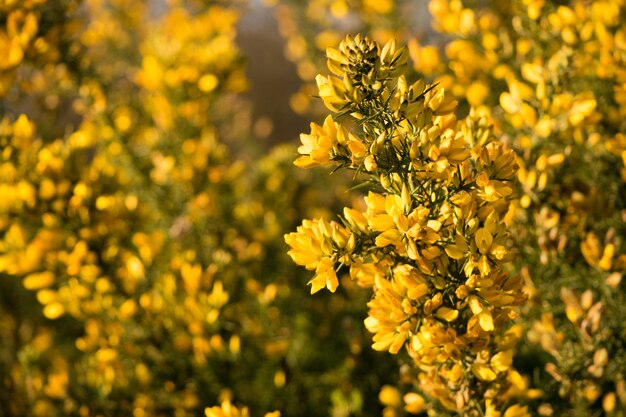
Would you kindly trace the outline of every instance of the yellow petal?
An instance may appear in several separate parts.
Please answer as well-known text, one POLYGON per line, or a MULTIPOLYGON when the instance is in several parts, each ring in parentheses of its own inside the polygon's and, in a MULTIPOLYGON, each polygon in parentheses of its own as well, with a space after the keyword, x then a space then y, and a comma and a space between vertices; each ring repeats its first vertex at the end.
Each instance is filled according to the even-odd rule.
POLYGON ((605 246, 602 257, 598 263, 598 267, 603 270, 606 271, 610 270, 612 266, 612 259, 615 252, 615 248, 614 244, 610 243, 605 246))
POLYGON ((472 371, 476 377, 483 381, 491 381, 495 380, 497 376, 495 372, 486 364, 482 363, 474 363, 471 368, 472 371))
POLYGON ((340 51, 334 48, 327 48, 326 51, 326 57, 335 61, 340 64, 346 65, 350 64, 346 56, 340 51))
POLYGON ((406 333, 396 333, 391 344, 388 349, 390 353, 395 354, 397 354, 403 346, 406 340, 406 333))
MULTIPOLYGON (((374 337, 374 343, 372 344, 372 348, 377 351, 387 351, 391 345, 394 341, 394 333, 390 332, 389 333, 385 333, 382 337, 378 338, 374 337)), ((378 336, 379 332, 378 334, 375 336, 378 336)))
POLYGON ((34 273, 27 276, 23 279, 23 284, 26 289, 32 290, 46 288, 54 283, 54 274, 48 270, 44 272, 34 273))
POLYGON ((597 103, 595 99, 589 99, 577 102, 573 105, 569 113, 569 122, 574 126, 581 124, 583 120, 591 114, 595 110, 597 103))
POLYGON ((614 411, 616 404, 616 396, 614 392, 610 392, 604 396, 602 403, 603 408, 606 413, 611 413, 614 411))
POLYGON ((207 93, 208 93, 214 90, 217 86, 219 82, 217 77, 213 74, 204 74, 198 81, 198 87, 202 92, 207 93))
POLYGON ((485 417, 499 417, 501 416, 501 412, 497 410, 495 405, 492 400, 488 399, 487 398, 486 403, 485 417))
POLYGON ((493 369, 497 372, 503 372, 507 370, 511 367, 513 358, 513 350, 506 350, 508 351, 499 352, 492 357, 490 361, 490 365, 492 369, 493 369))
POLYGON ((489 332, 494 330, 494 325, 492 316, 490 312, 486 310, 484 310, 478 315, 480 327, 485 331, 489 332))
POLYGON ((453 309, 445 307, 440 307, 437 311, 435 315, 439 318, 444 320, 448 322, 451 322, 457 319, 459 314, 458 310, 453 309))
POLYGON ((337 288, 339 283, 338 280, 336 273, 334 269, 330 269, 327 274, 326 281, 326 288, 333 293, 335 292, 337 288))
POLYGON ((425 399, 420 395, 416 393, 407 393, 403 398, 405 404, 405 410, 409 413, 414 414, 418 414, 425 410, 425 399))
POLYGON ((382 404, 386 406, 399 407, 401 404, 401 398, 399 390, 395 387, 388 385, 384 385, 381 390, 379 394, 379 400, 382 404))
POLYGON ((441 255, 441 251, 438 247, 434 246, 430 246, 423 250, 422 251, 421 253, 424 257, 425 258, 429 260, 432 260, 436 258, 441 255))
POLYGON ((95 356, 98 361, 105 362, 111 361, 117 357, 117 351, 113 349, 109 348, 101 348, 96 352, 95 356))
POLYGON ((487 256, 482 255, 479 260, 477 265, 481 274, 481 276, 485 277, 486 276, 491 272, 491 268, 487 256))
POLYGON ((468 297, 468 304, 473 314, 476 315, 480 314, 483 310, 483 306, 479 299, 474 295, 472 295, 468 297))
POLYGON ((418 284, 417 286, 411 287, 408 289, 407 294, 408 298, 412 299, 413 300, 417 300, 425 295, 429 293, 429 288, 427 284, 418 284))
POLYGON ((530 417, 530 414, 528 412, 527 406, 520 406, 519 404, 515 404, 509 407, 508 407, 506 411, 504 412, 503 417, 530 417))
POLYGON ((311 285, 311 294, 314 294, 326 286, 326 280, 325 276, 315 275, 313 279, 311 279, 308 283, 308 285, 311 285))
POLYGON ((493 242, 493 237, 491 233, 485 228, 481 228, 476 231, 475 237, 475 241, 480 253, 484 255, 488 253, 491 246, 493 242))
POLYGON ((401 233, 396 229, 391 229, 385 231, 377 236, 375 240, 375 244, 379 247, 383 247, 389 245, 398 245, 401 241, 401 233))
POLYGON ((53 320, 60 317, 61 316, 65 313, 65 309, 61 303, 57 302, 51 302, 44 307, 43 313, 46 318, 53 320))
POLYGON ((294 165, 300 168, 309 168, 314 166, 318 164, 316 162, 310 158, 310 156, 306 155, 308 156, 302 156, 298 158, 294 161, 294 165))
POLYGON ((381 214, 370 217, 369 221, 369 225, 372 230, 375 231, 385 232, 395 228, 395 223, 393 218, 387 214, 381 214))
POLYGON ((500 105, 507 113, 512 114, 518 114, 521 108, 521 104, 520 100, 516 99, 508 92, 503 92, 500 97, 500 105))
POLYGON ((365 146, 361 141, 357 140, 350 140, 346 143, 352 155, 356 158, 362 158, 366 155, 367 150, 365 146))

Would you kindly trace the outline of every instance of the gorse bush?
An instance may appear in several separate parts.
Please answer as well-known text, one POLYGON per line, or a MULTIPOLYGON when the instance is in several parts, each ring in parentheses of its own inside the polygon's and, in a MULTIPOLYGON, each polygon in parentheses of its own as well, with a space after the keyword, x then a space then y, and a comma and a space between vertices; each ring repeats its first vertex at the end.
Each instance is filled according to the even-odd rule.
POLYGON ((235 41, 245 2, 174 0, 159 2, 119 0, 0 1, 0 415, 5 416, 296 416, 397 416, 407 414, 480 416, 484 417, 626 415, 626 306, 623 275, 626 268, 626 28, 626 5, 621 1, 429 1, 433 30, 420 26, 418 2, 362 1, 267 2, 275 10, 286 53, 304 84, 291 99, 291 108, 316 120, 297 143, 263 147, 255 133, 244 54, 235 41))
MULTIPOLYGON (((469 3, 440 1, 430 3, 435 29, 446 35, 444 64, 436 48, 414 40, 409 41, 409 51, 416 71, 452 93, 461 102, 460 111, 484 127, 490 127, 498 138, 517 152, 518 184, 506 220, 517 255, 510 270, 524 279, 529 301, 521 310, 522 340, 515 357, 523 387, 535 386, 526 392, 532 412, 544 415, 588 415, 595 412, 623 416, 625 400, 623 351, 624 345, 623 311, 624 229, 624 173, 623 122, 617 115, 622 111, 623 56, 623 5, 619 2, 594 2, 590 8, 583 2, 555 5, 547 2, 469 3)), ((335 82, 331 95, 343 95, 351 86, 335 82)), ((324 99, 328 87, 320 84, 320 96, 324 99)), ((394 120, 401 122, 403 115, 395 115, 394 120)), ((327 55, 332 62, 335 53, 327 55)))
MULTIPOLYGON (((322 127, 313 125, 311 134, 302 136, 301 157, 295 163, 301 166, 331 162, 368 173, 365 184, 373 189, 364 199, 365 209, 344 208, 343 225, 322 219, 304 222, 297 232, 286 236, 293 261, 317 272, 311 282, 313 293, 324 287, 334 292, 337 287, 337 270, 348 266, 350 275, 362 286, 373 290, 365 325, 373 334, 373 349, 398 353, 405 345, 415 367, 420 388, 446 408, 469 415, 498 412, 518 387, 511 386, 513 350, 521 329, 507 329, 509 321, 517 316, 515 308, 525 301, 520 277, 511 277, 501 269, 510 258, 506 245, 507 231, 502 219, 508 208, 507 198, 513 191, 510 183, 517 169, 514 153, 496 141, 470 116, 467 122, 458 122, 452 112, 456 103, 445 99, 444 91, 418 81, 410 86, 403 74, 408 54, 406 49, 397 50, 392 41, 380 49, 374 42, 358 37, 349 37, 336 49, 328 49, 328 67, 339 77, 317 77, 320 95, 328 107, 347 120, 338 124, 328 118, 322 127), (355 125, 351 132, 343 126, 355 125)), ((408 411, 421 412, 425 401, 418 394, 410 393, 404 396, 408 411)), ((507 408, 505 415, 522 414, 518 405, 507 408)))
POLYGON ((514 239, 521 255, 516 263, 516 270, 527 277, 531 303, 526 314, 528 342, 519 360, 547 372, 539 376, 536 385, 545 391, 539 411, 544 413, 586 415, 597 413, 623 415, 626 402, 624 350, 623 301, 624 285, 621 281, 625 265, 624 230, 625 210, 623 120, 618 115, 623 113, 624 52, 623 3, 607 1, 588 3, 514 2, 507 4, 493 3, 470 9, 458 2, 433 2, 430 7, 439 28, 455 37, 446 50, 452 77, 463 81, 458 89, 472 105, 487 109, 496 128, 520 155, 519 190, 511 225, 514 239), (483 98, 476 97, 476 91, 487 91, 483 98), (540 345, 544 353, 540 356, 535 345, 540 345))
POLYGON ((256 413, 276 408, 293 415, 302 407, 323 416, 334 406, 329 394, 337 389, 335 404, 340 408, 344 397, 374 398, 380 379, 393 369, 383 361, 376 376, 363 379, 358 390, 341 381, 359 380, 370 355, 362 346, 358 297, 330 302, 305 299, 307 289, 297 290, 291 277, 298 275, 287 256, 282 237, 303 214, 333 202, 334 198, 311 189, 310 183, 323 184, 327 179, 292 172, 292 147, 278 147, 252 163, 250 156, 261 153, 249 129, 249 106, 240 94, 246 86, 242 56, 234 41, 239 5, 172 2, 153 19, 146 18, 159 10, 154 4, 131 1, 64 3, 55 1, 2 3, 5 45, 21 52, 1 74, 9 79, 2 103, 0 197, 2 300, 0 372, 0 415, 15 416, 200 415, 206 406, 228 399, 247 402, 256 413), (250 155, 234 155, 224 143, 250 150, 250 155), (50 12, 62 17, 50 28, 50 12), (324 348, 342 353, 326 356, 324 348))

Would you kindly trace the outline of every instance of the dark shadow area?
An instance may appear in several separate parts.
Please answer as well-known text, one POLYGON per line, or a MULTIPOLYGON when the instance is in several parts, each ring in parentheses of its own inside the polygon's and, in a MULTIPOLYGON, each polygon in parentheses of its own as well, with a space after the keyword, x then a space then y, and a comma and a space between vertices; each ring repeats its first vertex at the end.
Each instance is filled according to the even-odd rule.
POLYGON ((247 94, 253 106, 253 116, 255 134, 263 140, 263 147, 268 148, 272 145, 281 142, 288 142, 297 143, 299 133, 305 131, 309 121, 292 111, 289 105, 289 99, 297 90, 300 84, 294 65, 285 58, 283 52, 284 42, 279 33, 272 9, 267 8, 257 3, 252 3, 242 17, 237 28, 237 41, 247 59, 247 75, 251 86, 247 94))

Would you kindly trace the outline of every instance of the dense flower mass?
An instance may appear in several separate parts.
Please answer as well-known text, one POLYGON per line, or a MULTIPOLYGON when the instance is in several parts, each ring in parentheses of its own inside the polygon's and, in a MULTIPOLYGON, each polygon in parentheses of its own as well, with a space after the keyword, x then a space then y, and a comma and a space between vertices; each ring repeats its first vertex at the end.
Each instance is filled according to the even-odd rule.
MULTIPOLYGON (((243 407, 224 405, 245 402, 253 414, 279 409, 294 416, 302 406, 321 417, 334 407, 329 394, 341 380, 362 372, 356 364, 366 361, 363 336, 351 329, 353 318, 339 309, 355 304, 357 300, 305 303, 306 291, 292 291, 291 276, 299 276, 286 254, 281 237, 302 214, 333 198, 309 187, 326 181, 312 174, 293 174, 291 146, 278 146, 256 161, 230 148, 260 153, 251 129, 249 104, 240 93, 247 87, 243 57, 234 40, 242 4, 187 1, 150 2, 121 0, 55 1, 0 1, 0 54, 12 59, 0 58, 0 344, 0 416, 198 416, 208 407, 208 415, 247 415, 243 407), (338 314, 323 317, 319 312, 330 305, 338 314), (326 345, 343 353, 327 356, 326 345), (222 402, 221 412, 208 406, 222 402)), ((345 389, 375 399, 376 388, 368 381, 345 389)), ((381 376, 387 373, 381 361, 381 376)))
POLYGON ((0 417, 215 416, 401 417, 408 414, 435 417, 626 417, 626 59, 625 0, 428 0, 262 0, 0 0, 0 417), (300 139, 281 129, 303 117, 314 121, 300 139), (270 52, 283 46, 295 86, 270 52), (267 117, 262 99, 293 113, 267 117), (283 94, 258 74, 279 79, 283 94))
MULTIPOLYGON (((624 248, 626 154, 624 144, 623 100, 625 35, 623 22, 626 4, 622 1, 514 1, 432 0, 427 4, 435 34, 417 26, 409 27, 417 37, 407 32, 407 24, 416 13, 410 4, 397 0, 392 9, 407 12, 406 19, 394 19, 371 31, 367 25, 367 14, 359 11, 359 2, 351 2, 351 14, 328 21, 323 39, 342 36, 345 27, 356 22, 376 40, 390 34, 407 41, 412 71, 446 89, 448 94, 460 101, 460 112, 473 112, 484 117, 478 124, 493 127, 494 133, 518 153, 518 182, 506 221, 520 255, 513 258, 512 269, 522 276, 531 301, 521 312, 526 323, 519 360, 520 370, 544 390, 543 397, 529 404, 536 415, 598 414, 621 415, 626 405, 624 350, 624 285, 622 277, 626 263, 624 248), (594 322, 601 323, 596 331, 585 330, 581 343, 581 318, 572 321, 572 315, 584 301, 588 309, 594 299, 594 322), (549 350, 545 345, 540 355, 533 345, 548 337, 555 342, 549 350), (610 366, 596 367, 594 358, 605 356, 610 366)), ((322 47, 318 39, 301 30, 300 40, 311 49, 322 47)), ((332 15, 338 2, 326 2, 325 13, 332 15)), ((388 412, 398 413, 397 407, 386 404, 388 412)), ((339 83, 331 81, 323 83, 335 89, 339 83)), ((293 2, 293 13, 298 13, 298 2, 293 2)))
POLYGON ((533 301, 527 317, 529 323, 528 341, 540 344, 549 357, 540 364, 548 377, 540 382, 548 391, 537 412, 568 416, 569 409, 584 414, 620 415, 626 407, 624 339, 624 284, 622 279, 626 266, 626 212, 624 166, 624 99, 626 36, 623 23, 626 7, 623 1, 514 1, 506 5, 495 2, 481 3, 442 0, 429 2, 437 29, 454 37, 445 49, 451 73, 441 78, 442 84, 454 82, 453 93, 485 111, 521 157, 518 178, 521 185, 511 228, 512 235, 523 255, 515 266, 526 275, 533 301), (479 94, 487 86, 488 95, 479 94))
POLYGON ((405 76, 408 50, 390 42, 383 47, 359 35, 345 39, 337 49, 328 49, 328 67, 334 75, 317 77, 319 94, 336 119, 327 118, 322 126, 312 124, 310 134, 303 134, 296 165, 303 167, 332 164, 356 171, 370 188, 361 207, 345 208, 341 223, 306 219, 296 232, 285 236, 294 262, 316 271, 311 290, 315 292, 325 287, 334 292, 337 286, 337 275, 345 271, 362 286, 373 290, 365 326, 373 334, 373 348, 395 354, 405 348, 418 372, 418 389, 449 410, 471 415, 489 410, 493 413, 511 409, 510 380, 516 372, 512 367, 513 349, 521 334, 518 328, 507 329, 507 324, 518 315, 517 307, 525 301, 521 278, 507 274, 502 268, 511 260, 507 229, 503 221, 513 189, 512 182, 517 170, 515 154, 504 145, 493 140, 489 131, 480 131, 480 116, 473 113, 464 120, 457 120, 453 112, 457 103, 447 98, 443 89, 420 81, 409 83, 405 76))

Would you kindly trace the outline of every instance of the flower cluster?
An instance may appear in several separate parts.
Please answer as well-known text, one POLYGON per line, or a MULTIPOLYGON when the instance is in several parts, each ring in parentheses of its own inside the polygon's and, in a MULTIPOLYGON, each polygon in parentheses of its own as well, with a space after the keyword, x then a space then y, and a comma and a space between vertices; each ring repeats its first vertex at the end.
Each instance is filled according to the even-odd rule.
MULTIPOLYGON (((325 287, 334 292, 337 288, 338 274, 347 273, 361 286, 371 289, 373 293, 365 326, 373 334, 373 349, 395 354, 405 348, 416 371, 415 380, 419 390, 448 410, 470 415, 475 413, 525 415, 524 408, 512 403, 517 373, 512 367, 513 351, 520 334, 518 327, 507 330, 508 324, 517 317, 517 307, 525 302, 521 278, 507 274, 503 268, 512 258, 504 218, 507 212, 517 166, 514 153, 501 143, 495 141, 475 113, 460 121, 453 114, 456 102, 447 98, 443 89, 420 81, 410 84, 404 76, 409 51, 390 42, 383 47, 359 35, 347 37, 337 49, 327 49, 328 67, 334 75, 317 77, 319 95, 334 115, 334 119, 329 116, 322 126, 312 123, 311 134, 302 134, 297 166, 332 165, 353 170, 369 189, 360 206, 345 209, 339 221, 305 220, 296 232, 285 236, 293 260, 316 273, 310 284, 313 293, 325 287)), ((408 397, 412 404, 418 403, 414 394, 408 397)), ((407 405, 414 412, 421 409, 407 405)))
MULTIPOLYGON (((624 355, 623 303, 624 284, 620 282, 626 268, 624 178, 626 156, 623 131, 626 34, 622 22, 626 9, 623 1, 516 1, 508 3, 435 0, 430 3, 436 29, 453 37, 445 49, 449 70, 441 79, 442 84, 455 82, 454 94, 486 112, 519 155, 520 198, 516 203, 511 225, 512 236, 523 253, 515 268, 526 274, 534 300, 527 317, 533 329, 544 329, 556 343, 546 351, 554 357, 541 364, 553 376, 540 383, 551 388, 537 411, 565 415, 573 408, 584 414, 602 412, 609 415, 626 406, 622 385, 626 377, 621 359, 624 355), (585 314, 576 311, 589 309, 593 303, 593 319, 601 324, 598 332, 581 329, 585 314), (608 365, 602 372, 587 372, 588 367, 598 368, 596 359, 605 355, 608 365), (544 327, 548 317, 552 326, 544 327), (584 294, 584 300, 572 294, 584 294)), ((537 331, 532 331, 528 338, 537 341, 537 331)))
POLYGON ((303 84, 291 98, 290 103, 292 110, 300 114, 323 111, 312 98, 316 93, 315 78, 319 70, 324 64, 322 57, 325 50, 338 44, 348 31, 368 33, 372 39, 382 43, 389 41, 400 33, 409 33, 413 21, 407 16, 416 15, 420 7, 412 2, 404 0, 319 0, 304 2, 265 0, 267 4, 273 6, 280 33, 286 41, 285 56, 296 65, 297 73, 303 84))
MULTIPOLYGON (((240 9, 234 5, 194 1, 142 2, 123 0, 89 0, 76 9, 59 7, 66 2, 0 2, 0 12, 27 8, 44 23, 54 9, 67 27, 53 28, 60 52, 52 62, 30 48, 16 67, 10 93, 0 103, 0 348, 0 416, 192 416, 227 397, 247 404, 254 415, 279 408, 294 416, 304 406, 320 417, 332 407, 330 393, 339 381, 359 371, 366 341, 354 328, 355 318, 336 315, 357 301, 332 300, 335 315, 320 315, 328 302, 305 302, 306 291, 294 292, 290 280, 301 279, 285 252, 281 237, 300 217, 334 196, 311 189, 310 183, 324 181, 312 173, 293 173, 293 146, 278 147, 256 161, 227 147, 260 153, 250 130, 250 107, 240 94, 246 86, 242 55, 234 41, 240 9), (327 355, 330 348, 346 353, 327 355)), ((375 389, 356 382, 348 391, 375 393, 375 389)), ((47 35, 48 23, 31 39, 47 35)))
MULTIPOLYGON (((32 91, 38 89, 38 85, 45 81, 39 78, 43 75, 56 78, 60 76, 62 71, 55 70, 55 65, 63 61, 70 53, 70 43, 66 43, 76 32, 76 19, 69 19, 79 6, 80 0, 62 0, 58 1, 42 0, 25 0, 23 1, 7 1, 0 4, 0 20, 4 23, 0 29, 0 54, 4 57, 0 63, 0 97, 5 97, 15 92, 16 88, 26 88, 32 91)), ((47 107, 54 107, 54 103, 49 102, 47 107)))
MULTIPOLYGON (((141 35, 141 24, 146 8, 118 1, 111 4, 92 2, 81 11, 91 16, 81 33, 81 51, 68 77, 67 89, 74 88, 72 108, 81 118, 77 129, 67 120, 63 137, 38 120, 36 109, 11 121, 11 113, 4 115, 0 130, 3 151, 1 187, 4 197, 1 206, 0 272, 4 281, 19 279, 35 302, 33 311, 25 313, 24 321, 32 320, 32 330, 17 341, 6 374, 12 377, 2 383, 15 401, 3 398, 13 415, 81 415, 116 414, 118 409, 135 415, 158 414, 194 415, 206 391, 193 383, 175 379, 209 368, 211 359, 230 362, 240 354, 242 333, 223 329, 223 311, 230 298, 226 288, 232 279, 221 270, 234 259, 261 257, 262 251, 234 232, 228 242, 215 239, 223 231, 213 230, 209 248, 220 247, 208 257, 200 242, 189 238, 189 231, 208 219, 203 209, 213 203, 215 216, 223 215, 222 208, 214 204, 228 182, 239 175, 242 169, 228 160, 225 147, 218 143, 210 121, 196 122, 205 129, 183 129, 190 121, 183 109, 194 105, 192 101, 177 101, 178 124, 162 122, 166 108, 152 109, 149 99, 140 105, 119 94, 134 89, 140 96, 147 87, 141 83, 141 73, 128 59, 141 35), (177 142, 155 141, 159 127, 163 138, 179 135, 177 142), (180 156, 191 163, 182 164, 169 155, 177 149, 180 156), (162 201, 168 186, 181 191, 162 201), (188 360, 172 362, 172 353, 188 355, 188 360), (213 180, 209 185, 198 179, 209 171, 213 180), (136 394, 130 387, 139 387, 150 394, 136 394), (57 326, 68 327, 66 336, 57 326), (128 77, 139 72, 138 81, 128 77)), ((183 9, 174 9, 151 30, 162 34, 170 23, 197 35, 201 24, 206 40, 219 39, 227 50, 235 51, 232 30, 236 17, 234 11, 219 7, 197 17, 185 14, 183 9)), ((233 56, 216 64, 216 60, 192 61, 195 51, 184 50, 170 65, 211 75, 226 84, 238 62, 233 56)), ((195 83, 184 91, 207 106, 214 103, 218 95, 195 83)), ((144 52, 145 61, 172 50, 167 47, 144 52)), ((76 18, 71 9, 66 10, 68 22, 76 18)), ((21 99, 33 90, 23 88, 21 99)))

